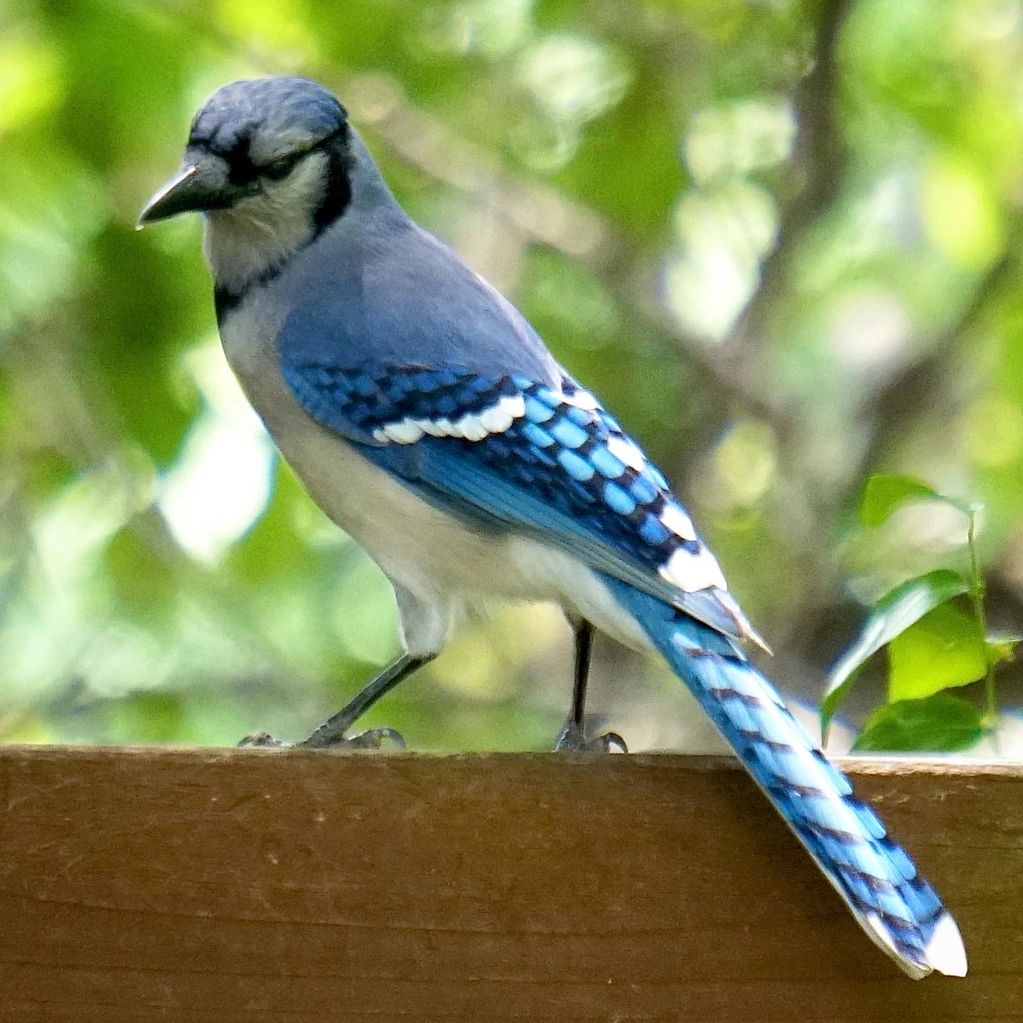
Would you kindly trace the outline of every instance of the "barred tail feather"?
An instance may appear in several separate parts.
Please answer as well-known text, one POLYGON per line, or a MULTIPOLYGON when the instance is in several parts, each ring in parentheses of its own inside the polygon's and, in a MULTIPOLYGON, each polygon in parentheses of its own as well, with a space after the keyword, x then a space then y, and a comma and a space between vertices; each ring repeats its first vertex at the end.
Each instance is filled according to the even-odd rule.
POLYGON ((783 704, 770 682, 751 665, 729 639, 668 605, 617 580, 606 578, 607 585, 690 689, 834 887, 839 891, 863 930, 915 980, 935 971, 961 977, 967 970, 965 950, 955 922, 929 884, 918 876, 910 857, 887 836, 886 829, 872 809, 855 799, 849 781, 828 761, 783 704))

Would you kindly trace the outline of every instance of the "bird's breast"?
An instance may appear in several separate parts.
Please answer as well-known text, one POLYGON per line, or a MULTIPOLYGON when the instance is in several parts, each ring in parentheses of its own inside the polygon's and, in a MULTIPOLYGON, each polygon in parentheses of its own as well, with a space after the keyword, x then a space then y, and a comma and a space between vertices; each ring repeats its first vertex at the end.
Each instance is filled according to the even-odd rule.
POLYGON ((282 375, 275 340, 284 317, 275 310, 270 296, 256 293, 227 315, 221 324, 221 335, 226 357, 249 400, 270 433, 279 450, 320 508, 371 555, 393 581, 424 597, 456 591, 498 597, 530 598, 538 595, 539 579, 527 577, 516 559, 508 557, 508 538, 469 526, 429 504, 395 478, 366 459, 348 440, 314 422, 295 398, 282 375))

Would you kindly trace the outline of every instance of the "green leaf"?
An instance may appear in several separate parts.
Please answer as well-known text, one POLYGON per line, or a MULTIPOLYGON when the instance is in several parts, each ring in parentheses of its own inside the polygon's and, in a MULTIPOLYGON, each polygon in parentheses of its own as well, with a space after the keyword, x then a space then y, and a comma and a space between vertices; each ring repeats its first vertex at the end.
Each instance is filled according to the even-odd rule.
POLYGON ((967 591, 968 583, 956 572, 944 568, 907 581, 889 592, 878 601, 863 627, 858 638, 834 666, 830 674, 821 707, 821 731, 826 732, 832 718, 862 665, 875 653, 934 608, 954 597, 967 591))
POLYGON ((859 511, 860 522, 866 527, 873 528, 881 525, 904 504, 911 501, 930 500, 950 504, 966 514, 970 514, 970 508, 961 502, 940 493, 921 481, 907 476, 881 474, 869 477, 859 511))
POLYGON ((986 638, 986 644, 988 655, 992 664, 996 664, 1013 661, 1015 657, 1015 649, 1023 640, 1023 635, 1013 634, 989 634, 986 638))
POLYGON ((883 706, 871 714, 853 748, 855 752, 871 751, 907 752, 911 751, 952 752, 967 749, 978 741, 984 733, 979 710, 961 697, 939 694, 923 699, 901 701, 883 706))
POLYGON ((976 618, 947 603, 937 607, 891 641, 890 647, 889 702, 925 698, 947 688, 968 684, 984 677, 988 665, 986 645, 976 618))

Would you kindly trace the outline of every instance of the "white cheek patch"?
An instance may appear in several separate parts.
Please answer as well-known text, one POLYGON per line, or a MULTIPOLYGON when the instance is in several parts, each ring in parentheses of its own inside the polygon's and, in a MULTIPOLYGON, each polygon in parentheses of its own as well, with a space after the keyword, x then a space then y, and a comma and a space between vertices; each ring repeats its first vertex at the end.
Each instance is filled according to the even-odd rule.
POLYGON ((515 420, 525 415, 523 395, 503 396, 497 403, 477 413, 466 413, 454 423, 448 418, 431 419, 407 417, 398 422, 376 428, 373 432, 373 438, 382 443, 393 442, 403 444, 415 443, 425 434, 437 437, 449 436, 474 441, 482 440, 489 435, 506 432, 515 420))
POLYGON ((667 581, 685 592, 693 592, 712 587, 727 591, 726 582, 716 560, 709 550, 701 545, 694 553, 683 547, 678 548, 672 555, 666 564, 659 569, 659 574, 667 581))
POLYGON ((277 182, 265 182, 261 191, 228 209, 211 211, 204 230, 204 252, 219 286, 229 291, 239 292, 266 273, 282 266, 312 239, 316 228, 310 215, 322 198, 325 186, 326 156, 320 152, 314 152, 301 160, 291 174, 277 182))
POLYGON ((606 446, 608 451, 626 465, 638 472, 643 471, 647 464, 647 460, 638 446, 627 438, 616 436, 612 436, 607 439, 606 446))
POLYGON ((664 507, 660 515, 660 519, 664 526, 681 538, 686 540, 695 541, 697 538, 694 526, 688 515, 677 505, 668 502, 664 507))

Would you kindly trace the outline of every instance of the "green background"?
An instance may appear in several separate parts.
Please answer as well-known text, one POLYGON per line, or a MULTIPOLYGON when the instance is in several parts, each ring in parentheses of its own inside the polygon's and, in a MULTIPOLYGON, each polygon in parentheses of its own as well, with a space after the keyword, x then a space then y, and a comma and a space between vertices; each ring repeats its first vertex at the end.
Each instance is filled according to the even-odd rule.
MULTIPOLYGON (((1018 631, 1023 615, 1023 283, 1020 272, 1023 129, 1023 12, 1008 0, 866 0, 824 3, 657 0, 464 0, 457 2, 222 0, 208 3, 10 0, 0 13, 0 739, 28 741, 166 741, 228 743, 260 727, 294 739, 327 714, 398 649, 390 588, 364 555, 320 514, 273 455, 220 356, 197 217, 135 233, 141 203, 176 168, 193 112, 215 87, 241 76, 303 72, 337 90, 407 209, 517 302, 567 367, 602 398, 668 473, 721 561, 736 596, 778 653, 768 667, 787 694, 819 700, 827 667, 855 634, 866 602, 913 573, 962 559, 963 521, 943 505, 908 506, 880 530, 860 530, 853 514, 868 474, 905 471, 985 506, 979 539, 994 626, 1018 631)), ((535 748, 549 745, 568 707, 570 632, 552 608, 514 608, 459 635, 442 658, 375 710, 368 721, 398 727, 417 748, 535 748)), ((592 705, 637 748, 705 744, 708 733, 662 665, 600 642, 592 705)), ((1005 706, 1020 704, 1020 670, 1012 665, 1001 676, 1005 706)), ((854 719, 881 696, 871 676, 847 709, 854 719)))

